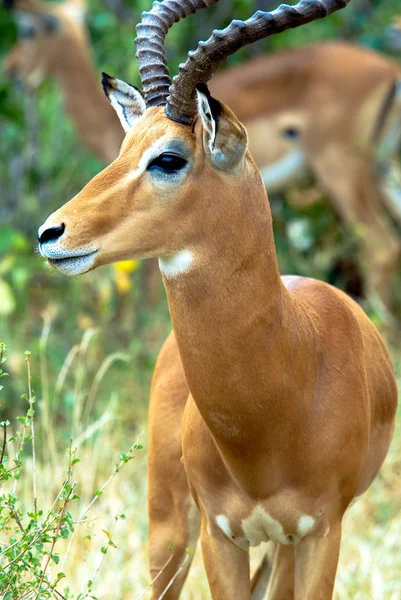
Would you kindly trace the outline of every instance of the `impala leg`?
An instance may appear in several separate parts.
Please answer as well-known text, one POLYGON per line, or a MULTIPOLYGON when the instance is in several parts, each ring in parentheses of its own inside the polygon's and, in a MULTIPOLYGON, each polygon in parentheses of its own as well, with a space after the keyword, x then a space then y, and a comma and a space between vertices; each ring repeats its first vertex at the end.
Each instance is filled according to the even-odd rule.
POLYGON ((394 240, 390 230, 388 235, 386 244, 383 244, 383 238, 371 231, 367 233, 367 239, 365 240, 367 262, 370 266, 368 281, 370 289, 378 295, 386 310, 390 310, 394 308, 394 285, 400 260, 400 245, 398 240, 394 240))
POLYGON ((149 505, 150 571, 152 580, 153 600, 158 600, 163 594, 163 600, 178 600, 192 562, 193 552, 188 553, 188 549, 194 552, 199 534, 199 512, 188 492, 188 496, 183 494, 181 498, 172 498, 166 502, 166 497, 161 496, 159 504, 155 502, 149 505))
POLYGON ((213 600, 250 600, 251 595, 249 552, 238 547, 232 542, 222 533, 216 530, 209 533, 204 519, 202 517, 201 536, 201 545, 204 565, 205 567, 211 594, 213 600))
POLYGON ((337 145, 333 143, 322 151, 311 156, 311 160, 316 177, 322 187, 331 198, 336 210, 344 222, 350 225, 359 232, 361 247, 361 260, 369 290, 378 295, 386 309, 391 311, 393 307, 395 282, 400 256, 401 246, 394 228, 388 223, 383 206, 383 200, 380 188, 381 183, 376 176, 374 163, 365 157, 357 155, 347 146, 337 145))
POLYGON ((284 545, 278 544, 275 551, 273 562, 273 568, 267 596, 269 600, 294 600, 294 582, 295 562, 294 547, 291 545, 284 545))
POLYGON ((164 600, 178 600, 193 558, 187 552, 187 547, 194 551, 199 537, 199 512, 191 496, 182 459, 182 443, 181 428, 182 418, 188 394, 188 390, 174 338, 171 334, 160 352, 153 379, 150 399, 149 416, 148 490, 150 570, 153 583, 153 600, 157 600, 165 591, 164 600))
POLYGON ((319 538, 310 536, 305 538, 296 546, 295 553, 295 600, 332 600, 336 573, 337 569, 341 538, 341 523, 336 523, 331 525, 329 534, 319 538))
POLYGON ((148 502, 149 518, 149 541, 150 573, 153 584, 153 600, 157 600, 165 591, 164 600, 178 600, 189 571, 199 535, 200 518, 198 509, 195 504, 190 493, 183 465, 181 461, 181 445, 170 439, 170 443, 166 444, 163 455, 159 452, 154 461, 151 453, 149 457, 149 498, 148 502), (192 552, 188 553, 189 548, 192 552))

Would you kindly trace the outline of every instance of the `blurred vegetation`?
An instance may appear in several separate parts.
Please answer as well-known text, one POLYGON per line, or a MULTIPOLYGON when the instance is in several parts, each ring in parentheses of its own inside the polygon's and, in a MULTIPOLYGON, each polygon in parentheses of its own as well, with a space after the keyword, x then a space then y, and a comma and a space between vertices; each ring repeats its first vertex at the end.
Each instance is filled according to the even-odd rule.
MULTIPOLYGON (((30 349, 36 367, 32 372, 32 388, 37 397, 36 410, 43 426, 39 455, 42 465, 39 494, 49 495, 47 477, 52 478, 52 470, 45 470, 46 456, 54 467, 68 449, 78 405, 83 409, 85 429, 110 412, 107 427, 90 433, 86 469, 96 457, 97 465, 86 491, 87 500, 96 489, 96 478, 108 473, 112 454, 131 446, 146 420, 148 389, 155 358, 170 326, 165 298, 161 286, 157 306, 151 310, 144 303, 141 268, 128 273, 105 267, 76 279, 70 279, 45 269, 42 260, 35 252, 37 228, 51 212, 75 195, 104 166, 81 146, 71 123, 63 110, 60 91, 54 81, 46 81, 36 93, 28 93, 2 75, 0 82, 0 340, 9 347, 7 387, 1 393, 1 420, 14 422, 16 415, 24 414, 26 401, 20 397, 26 390, 26 365, 24 350, 30 349), (55 444, 58 448, 47 455, 46 440, 52 427, 56 429, 55 444)), ((353 236, 339 224, 333 210, 326 201, 300 211, 281 198, 272 200, 277 249, 282 272, 305 274, 327 280, 333 280, 333 260, 354 254, 356 246, 353 236)), ((245 60, 256 53, 269 52, 323 40, 346 38, 391 55, 387 45, 386 28, 400 11, 399 0, 352 0, 347 10, 321 21, 277 36, 247 48, 230 59, 228 65, 245 60)), ((139 85, 134 44, 134 26, 142 10, 150 7, 150 0, 124 2, 90 0, 87 19, 94 57, 99 73, 103 70, 139 85)), ((226 26, 232 18, 248 18, 253 8, 270 9, 277 5, 270 0, 223 0, 218 5, 174 26, 166 39, 169 62, 172 73, 198 40, 207 38, 213 28, 226 26)), ((141 543, 130 540, 131 547, 146 555, 146 533, 144 467, 143 463, 136 482, 115 493, 121 502, 136 502, 130 516, 137 521, 141 543)), ((366 500, 376 528, 372 534, 378 545, 386 531, 386 521, 394 512, 395 490, 382 480, 383 498, 366 500)), ((16 39, 16 30, 9 12, 0 8, 0 62, 16 39)), ((343 598, 372 598, 372 591, 358 593, 357 565, 360 557, 354 545, 354 560, 342 580, 355 591, 349 597, 344 590, 343 598)), ((376 581, 377 589, 382 590, 375 598, 401 598, 401 592, 383 587, 384 582, 376 581)), ((144 586, 146 579, 146 557, 141 557, 139 583, 144 586)), ((390 471, 395 476, 399 469, 399 458, 394 457, 390 471)), ((373 558, 363 564, 368 578, 373 558)), ((372 550, 368 545, 360 550, 361 557, 372 550)), ((390 551, 396 553, 393 537, 390 551)), ((341 278, 334 281, 341 286, 341 278)))

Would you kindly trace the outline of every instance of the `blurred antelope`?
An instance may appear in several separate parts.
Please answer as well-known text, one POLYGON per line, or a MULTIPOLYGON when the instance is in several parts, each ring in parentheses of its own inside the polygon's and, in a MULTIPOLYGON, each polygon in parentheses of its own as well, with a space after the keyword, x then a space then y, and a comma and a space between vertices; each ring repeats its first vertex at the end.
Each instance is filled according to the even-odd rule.
MULTIPOLYGON (((396 83, 401 77, 401 70, 397 64, 368 50, 344 43, 330 43, 280 52, 272 56, 256 58, 245 64, 216 76, 211 83, 211 93, 228 103, 247 128, 250 148, 269 193, 282 191, 311 175, 330 200, 341 219, 357 231, 361 242, 361 261, 369 292, 375 292, 388 309, 393 305, 393 286, 400 261, 401 243, 391 219, 401 222, 401 172, 396 157, 401 138, 401 87, 396 83)), ((55 75, 62 87, 67 110, 74 120, 82 140, 99 156, 109 162, 117 156, 123 133, 119 123, 96 83, 85 31, 83 7, 74 0, 59 4, 45 3, 35 0, 13 0, 22 38, 6 59, 5 68, 8 73, 16 75, 29 86, 36 85, 47 75, 55 75), (98 126, 104 123, 104 131, 98 126)))
POLYGON ((4 67, 5 72, 18 78, 29 88, 36 88, 46 78, 50 76, 55 78, 61 89, 66 110, 74 121, 79 136, 88 149, 108 164, 117 157, 124 135, 119 120, 102 92, 91 57, 84 19, 85 15, 81 0, 72 0, 60 3, 41 2, 37 0, 11 0, 10 4, 14 7, 19 30, 20 40, 5 58, 4 67))
MULTIPOLYGON (((77 275, 116 260, 158 256, 175 333, 168 338, 157 363, 151 393, 149 463, 150 558, 154 598, 178 599, 188 569, 185 548, 194 547, 199 534, 209 584, 213 600, 251 599, 249 548, 269 539, 277 545, 269 588, 269 599, 331 600, 340 546, 342 516, 352 500, 368 488, 384 460, 392 436, 397 399, 397 389, 392 365, 380 336, 360 307, 342 292, 320 281, 299 277, 279 277, 270 210, 263 181, 247 147, 247 132, 230 108, 210 95, 206 83, 222 62, 241 47, 269 35, 322 17, 346 5, 347 0, 301 1, 296 7, 282 6, 272 13, 258 12, 246 22, 234 21, 191 52, 172 86, 164 51, 164 39, 170 25, 196 10, 214 4, 217 0, 165 0, 143 15, 136 40, 143 91, 104 74, 103 86, 127 133, 118 158, 63 207, 51 215, 38 231, 40 253, 51 265, 67 275, 77 275)), ((265 560, 252 585, 254 599, 264 592, 270 568, 265 560)))

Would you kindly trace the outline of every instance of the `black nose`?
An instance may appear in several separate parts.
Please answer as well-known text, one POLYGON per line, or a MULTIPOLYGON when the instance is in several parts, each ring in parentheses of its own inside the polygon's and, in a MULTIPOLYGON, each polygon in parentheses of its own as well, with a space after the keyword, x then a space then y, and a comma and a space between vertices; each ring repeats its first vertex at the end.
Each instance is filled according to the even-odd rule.
POLYGON ((65 226, 63 222, 60 226, 51 227, 45 230, 44 230, 40 235, 38 230, 38 240, 40 244, 42 244, 50 241, 54 241, 61 237, 65 230, 65 226))

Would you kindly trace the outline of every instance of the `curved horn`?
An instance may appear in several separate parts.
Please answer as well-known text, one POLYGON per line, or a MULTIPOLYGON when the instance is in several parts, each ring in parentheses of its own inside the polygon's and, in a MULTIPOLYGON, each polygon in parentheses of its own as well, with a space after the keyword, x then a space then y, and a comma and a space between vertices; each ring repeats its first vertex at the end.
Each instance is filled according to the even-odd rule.
POLYGON ((137 36, 135 40, 137 48, 137 57, 144 95, 147 107, 166 104, 171 83, 164 47, 165 38, 169 29, 172 25, 188 15, 214 4, 219 0, 165 0, 161 2, 154 2, 152 8, 149 12, 143 12, 141 23, 136 26, 137 36))
POLYGON ((257 11, 251 18, 246 21, 233 20, 225 30, 215 30, 210 38, 205 42, 200 42, 197 49, 189 53, 186 62, 180 66, 180 71, 170 88, 170 94, 165 111, 168 117, 173 120, 185 124, 191 124, 196 113, 196 86, 200 83, 206 83, 221 64, 231 55, 244 46, 271 35, 324 17, 346 6, 350 0, 302 0, 294 6, 282 5, 272 12, 257 11))

